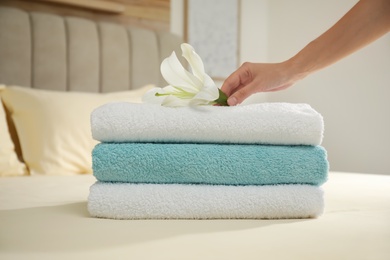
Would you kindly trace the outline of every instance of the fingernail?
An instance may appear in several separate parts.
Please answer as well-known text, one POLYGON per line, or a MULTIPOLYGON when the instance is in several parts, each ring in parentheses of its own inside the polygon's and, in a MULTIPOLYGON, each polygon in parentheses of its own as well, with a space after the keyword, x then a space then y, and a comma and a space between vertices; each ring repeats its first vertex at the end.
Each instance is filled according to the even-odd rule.
POLYGON ((234 106, 238 103, 236 98, 234 97, 232 97, 228 99, 228 102, 229 106, 234 106))

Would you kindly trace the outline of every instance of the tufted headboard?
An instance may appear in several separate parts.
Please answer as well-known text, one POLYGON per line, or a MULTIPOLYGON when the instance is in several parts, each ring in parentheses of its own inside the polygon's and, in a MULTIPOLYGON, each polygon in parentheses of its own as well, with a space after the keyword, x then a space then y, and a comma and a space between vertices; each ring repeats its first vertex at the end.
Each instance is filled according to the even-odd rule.
POLYGON ((155 84, 162 87, 166 84, 161 76, 159 68, 162 60, 172 52, 181 53, 180 48, 181 39, 177 36, 166 32, 159 32, 138 28, 133 28, 106 22, 95 22, 87 19, 34 12, 28 12, 13 8, 5 7, 0 7, 0 84, 13 85, 44 89, 67 91, 100 92, 107 92, 120 91, 138 88, 147 84, 155 84))

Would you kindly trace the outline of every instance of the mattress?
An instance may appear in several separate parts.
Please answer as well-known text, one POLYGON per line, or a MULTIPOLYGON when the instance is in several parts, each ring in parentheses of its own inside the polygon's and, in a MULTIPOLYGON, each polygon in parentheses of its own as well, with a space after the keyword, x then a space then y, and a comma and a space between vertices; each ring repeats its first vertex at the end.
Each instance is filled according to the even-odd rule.
POLYGON ((328 181, 324 186, 325 196, 325 214, 315 219, 261 220, 118 220, 91 218, 87 210, 87 199, 89 188, 96 180, 92 175, 15 177, 0 178, 0 259, 175 259, 338 259, 390 259, 390 175, 383 175, 331 172, 328 181))

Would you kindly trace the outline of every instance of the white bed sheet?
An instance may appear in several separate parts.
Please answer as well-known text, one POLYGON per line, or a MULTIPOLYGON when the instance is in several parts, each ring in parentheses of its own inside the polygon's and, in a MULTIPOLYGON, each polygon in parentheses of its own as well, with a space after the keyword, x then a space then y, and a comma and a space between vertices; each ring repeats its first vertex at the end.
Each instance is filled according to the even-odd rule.
POLYGON ((181 259, 354 259, 390 259, 390 175, 361 174, 332 172, 325 186, 325 213, 317 219, 263 220, 115 220, 91 218, 87 211, 87 199, 89 188, 95 181, 94 176, 47 176, 0 178, 0 259, 181 259))

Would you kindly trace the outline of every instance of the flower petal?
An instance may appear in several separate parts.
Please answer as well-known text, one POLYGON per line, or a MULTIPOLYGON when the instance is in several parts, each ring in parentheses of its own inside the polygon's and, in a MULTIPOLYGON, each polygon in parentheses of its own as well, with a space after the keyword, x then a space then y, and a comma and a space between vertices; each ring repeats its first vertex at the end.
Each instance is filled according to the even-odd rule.
POLYGON ((162 104, 162 103, 165 98, 166 97, 160 96, 156 96, 156 93, 158 93, 163 89, 161 88, 153 88, 147 92, 143 95, 142 100, 145 103, 158 104, 162 104))
POLYGON ((160 70, 161 68, 161 73, 165 80, 172 86, 181 88, 188 92, 197 93, 203 85, 201 81, 196 77, 183 68, 182 64, 179 61, 174 51, 168 58, 164 59, 161 65, 160 70))
POLYGON ((201 99, 193 99, 189 102, 189 106, 198 106, 213 105, 216 103, 212 101, 209 101, 201 99))
POLYGON ((157 93, 160 94, 172 94, 174 95, 175 93, 179 93, 179 90, 176 88, 170 85, 169 85, 165 87, 160 89, 161 90, 157 93))
POLYGON ((204 82, 204 77, 205 73, 204 66, 203 62, 199 55, 195 52, 194 48, 189 44, 185 43, 182 43, 181 46, 182 51, 182 55, 188 62, 191 67, 191 70, 194 75, 202 82, 204 82))
POLYGON ((215 101, 219 96, 219 92, 217 87, 213 86, 205 86, 202 90, 198 92, 199 93, 195 95, 194 99, 200 99, 208 101, 215 101))
POLYGON ((163 106, 174 107, 178 107, 189 106, 189 104, 192 99, 181 99, 175 96, 169 95, 170 96, 166 96, 161 104, 163 106))
POLYGON ((209 75, 205 74, 204 75, 204 79, 203 84, 204 86, 208 86, 213 87, 217 89, 217 88, 214 81, 213 80, 209 75))

